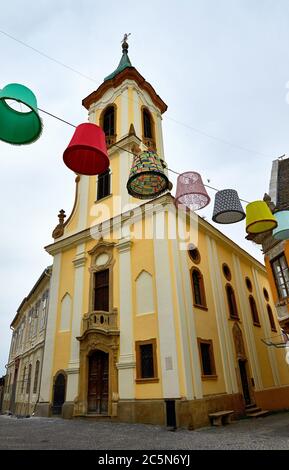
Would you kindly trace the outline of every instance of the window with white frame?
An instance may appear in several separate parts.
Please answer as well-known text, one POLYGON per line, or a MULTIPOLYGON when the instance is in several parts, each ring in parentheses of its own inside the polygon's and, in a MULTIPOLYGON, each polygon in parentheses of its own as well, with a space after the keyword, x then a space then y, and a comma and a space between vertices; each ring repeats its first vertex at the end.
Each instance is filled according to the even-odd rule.
POLYGON ((46 318, 47 309, 48 303, 48 291, 46 291, 42 296, 41 308, 40 321, 39 329, 40 331, 44 329, 46 318))

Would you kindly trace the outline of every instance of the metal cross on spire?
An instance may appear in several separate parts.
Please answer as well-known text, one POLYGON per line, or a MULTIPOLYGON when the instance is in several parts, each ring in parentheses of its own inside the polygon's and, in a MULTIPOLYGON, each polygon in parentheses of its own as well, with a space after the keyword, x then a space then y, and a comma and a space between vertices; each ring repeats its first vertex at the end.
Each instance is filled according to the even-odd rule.
POLYGON ((132 33, 125 33, 122 42, 121 40, 122 45, 124 42, 127 42, 128 36, 132 35, 130 34, 132 33))

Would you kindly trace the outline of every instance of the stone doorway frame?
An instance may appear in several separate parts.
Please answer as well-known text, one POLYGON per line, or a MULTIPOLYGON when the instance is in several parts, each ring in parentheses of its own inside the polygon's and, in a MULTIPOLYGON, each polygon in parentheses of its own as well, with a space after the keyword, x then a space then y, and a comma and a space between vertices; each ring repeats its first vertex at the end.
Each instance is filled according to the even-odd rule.
POLYGON ((119 342, 119 332, 115 332, 114 334, 107 334, 91 330, 87 330, 82 336, 77 338, 80 342, 80 362, 79 385, 79 393, 74 405, 74 416, 86 416, 88 413, 88 399, 87 401, 88 392, 89 356, 95 351, 99 350, 108 354, 108 366, 109 370, 108 383, 108 416, 117 416, 118 386, 118 374, 116 364, 118 360, 119 342))
POLYGON ((234 322, 232 330, 233 338, 236 354, 236 371, 238 387, 245 403, 245 399, 243 389, 241 374, 239 365, 239 361, 243 361, 245 367, 247 378, 249 394, 251 403, 255 401, 254 392, 250 376, 249 366, 249 362, 246 354, 243 337, 243 334, 238 322, 234 322))

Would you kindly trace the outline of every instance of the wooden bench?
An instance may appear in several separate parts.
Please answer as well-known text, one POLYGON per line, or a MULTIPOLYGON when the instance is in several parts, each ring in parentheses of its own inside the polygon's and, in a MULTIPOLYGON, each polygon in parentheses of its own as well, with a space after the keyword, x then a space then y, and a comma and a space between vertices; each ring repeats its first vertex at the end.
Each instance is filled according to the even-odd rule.
POLYGON ((211 413, 208 415, 213 425, 218 426, 225 424, 229 424, 231 421, 232 414, 235 412, 232 410, 223 410, 225 411, 220 411, 213 413, 211 413))

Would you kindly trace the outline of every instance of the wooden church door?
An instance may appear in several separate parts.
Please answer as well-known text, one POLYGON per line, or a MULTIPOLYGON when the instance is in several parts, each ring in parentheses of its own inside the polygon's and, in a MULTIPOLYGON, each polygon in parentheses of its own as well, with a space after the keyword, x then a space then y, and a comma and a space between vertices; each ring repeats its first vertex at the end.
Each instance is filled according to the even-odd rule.
POLYGON ((97 351, 91 355, 89 359, 88 393, 88 412, 92 413, 103 414, 107 414, 108 410, 108 354, 101 351, 97 351))

